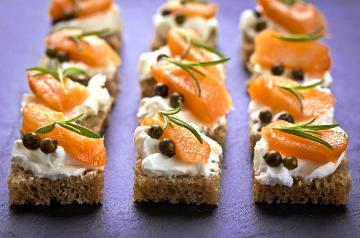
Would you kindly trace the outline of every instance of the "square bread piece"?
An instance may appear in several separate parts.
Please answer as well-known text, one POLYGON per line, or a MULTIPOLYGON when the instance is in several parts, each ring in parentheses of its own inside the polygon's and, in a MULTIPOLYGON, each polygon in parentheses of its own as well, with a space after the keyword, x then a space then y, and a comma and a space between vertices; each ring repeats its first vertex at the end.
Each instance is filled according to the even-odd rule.
POLYGON ((181 203, 194 204, 201 205, 199 204, 217 205, 218 203, 220 191, 220 172, 206 177, 207 176, 151 176, 142 172, 141 165, 142 160, 137 155, 136 160, 136 164, 134 170, 135 174, 134 181, 134 187, 133 200, 136 202, 150 202, 148 201, 159 202, 166 201, 174 204, 181 203))
POLYGON ((54 180, 47 178, 42 178, 35 176, 33 172, 24 170, 23 168, 17 165, 11 165, 10 173, 8 177, 9 201, 10 205, 21 205, 25 204, 40 205, 50 205, 53 203, 58 203, 62 205, 71 204, 103 204, 104 182, 104 172, 103 168, 99 169, 90 169, 86 170, 79 176, 64 177, 54 180))
POLYGON ((311 181, 307 181, 302 178, 294 178, 294 182, 292 187, 277 185, 273 186, 260 184, 254 177, 253 182, 253 196, 256 203, 264 202, 269 203, 275 203, 280 204, 284 203, 297 204, 303 204, 307 203, 314 204, 322 204, 345 205, 347 201, 348 195, 351 189, 351 179, 348 167, 348 159, 346 155, 335 172, 321 179, 314 179, 311 181))

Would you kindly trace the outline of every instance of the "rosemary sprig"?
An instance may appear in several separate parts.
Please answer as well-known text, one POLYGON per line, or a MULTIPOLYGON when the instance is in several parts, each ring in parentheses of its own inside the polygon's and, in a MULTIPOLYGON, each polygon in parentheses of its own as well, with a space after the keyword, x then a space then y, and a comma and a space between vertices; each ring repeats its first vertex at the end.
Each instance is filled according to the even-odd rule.
POLYGON ((320 80, 311 84, 304 85, 292 86, 276 84, 276 86, 280 87, 280 88, 285 90, 292 94, 294 96, 295 96, 298 102, 300 109, 301 112, 303 112, 303 104, 302 102, 303 96, 299 91, 305 90, 316 87, 322 84, 324 80, 320 80))
POLYGON ((110 30, 107 28, 96 31, 92 31, 84 32, 80 34, 72 35, 69 36, 70 39, 74 41, 77 45, 79 48, 81 45, 80 43, 81 39, 82 39, 89 36, 100 36, 108 32, 110 30))
POLYGON ((297 136, 314 141, 323 145, 329 148, 329 149, 333 149, 332 145, 330 144, 326 141, 316 136, 321 134, 319 131, 331 129, 340 126, 337 124, 319 125, 315 125, 311 124, 315 121, 315 117, 310 121, 305 123, 292 125, 293 126, 281 126, 275 129, 285 133, 291 134, 297 136))
POLYGON ((319 29, 311 33, 305 34, 277 34, 275 37, 282 40, 289 41, 301 42, 308 41, 314 41, 324 37, 324 31, 323 29, 319 29))
POLYGON ((164 57, 165 60, 179 67, 184 70, 189 74, 196 84, 196 85, 198 92, 199 97, 201 97, 201 89, 199 81, 195 76, 194 73, 195 72, 205 77, 206 75, 202 72, 194 67, 198 66, 203 67, 215 65, 223 63, 231 59, 228 57, 219 59, 219 60, 210 61, 198 62, 183 60, 178 60, 166 57, 164 57))
POLYGON ((30 67, 25 70, 30 71, 39 71, 33 76, 36 77, 42 75, 50 75, 54 78, 60 81, 62 87, 65 93, 66 93, 66 91, 64 83, 64 79, 67 77, 69 77, 75 75, 82 75, 86 77, 89 77, 89 75, 83 70, 79 68, 73 67, 68 68, 63 70, 60 66, 56 66, 58 67, 54 70, 46 68, 40 67, 30 67))
POLYGON ((178 118, 173 116, 180 112, 183 106, 183 104, 181 100, 178 100, 178 102, 179 106, 177 108, 165 111, 163 111, 159 112, 159 114, 163 119, 165 123, 164 129, 172 123, 185 128, 191 132, 197 139, 200 143, 203 143, 203 140, 201 136, 197 131, 195 128, 194 128, 189 124, 182 120, 178 118))
POLYGON ((188 46, 186 50, 182 56, 182 58, 185 58, 190 52, 192 46, 193 46, 204 49, 219 56, 220 57, 224 58, 224 55, 219 51, 214 48, 203 43, 194 38, 190 38, 189 36, 184 36, 186 41, 187 41, 188 45, 188 46))
POLYGON ((94 138, 96 139, 101 138, 100 135, 93 131, 83 126, 76 124, 75 122, 82 118, 82 117, 85 114, 81 113, 71 118, 67 119, 63 121, 54 121, 50 124, 46 126, 37 129, 36 132, 38 134, 45 134, 49 133, 54 129, 56 125, 58 125, 66 129, 76 133, 83 136, 90 138, 94 138))
POLYGON ((289 5, 292 5, 296 3, 297 2, 306 2, 306 0, 282 0, 283 2, 289 5))

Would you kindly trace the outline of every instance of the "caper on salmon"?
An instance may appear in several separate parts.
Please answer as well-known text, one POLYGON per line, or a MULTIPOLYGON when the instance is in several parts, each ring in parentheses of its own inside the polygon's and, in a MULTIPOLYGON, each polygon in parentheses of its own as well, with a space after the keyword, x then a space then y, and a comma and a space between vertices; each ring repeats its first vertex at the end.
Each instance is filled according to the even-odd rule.
POLYGON ((267 164, 272 167, 276 167, 280 165, 282 162, 282 158, 281 154, 276 151, 269 151, 271 152, 267 152, 263 157, 267 164))
POLYGON ((253 9, 253 14, 254 14, 256 18, 261 18, 262 14, 259 10, 255 9, 254 11, 253 9))
POLYGON ((293 71, 292 69, 291 76, 292 78, 297 81, 303 81, 304 79, 304 75, 303 71, 298 69, 294 69, 293 71))
POLYGON ((168 58, 169 56, 165 54, 159 54, 157 57, 157 61, 158 63, 161 59, 165 58, 168 58))
POLYGON ((52 48, 47 48, 46 51, 46 55, 50 58, 56 58, 57 56, 57 50, 52 48))
POLYGON ((70 58, 68 52, 64 51, 58 51, 57 54, 57 58, 60 62, 64 62, 69 61, 70 58))
POLYGON ((154 126, 151 126, 147 132, 149 136, 155 139, 159 139, 162 135, 163 134, 163 130, 160 126, 156 125, 152 125, 154 126))
POLYGON ((166 98, 168 95, 168 86, 162 83, 157 83, 154 88, 154 95, 164 97, 162 98, 166 98))
POLYGON ((35 133, 31 132, 32 133, 27 133, 22 136, 22 142, 25 147, 26 148, 30 150, 34 150, 39 148, 40 147, 40 143, 41 139, 35 133))
POLYGON ((283 159, 284 168, 285 166, 288 170, 292 170, 298 167, 298 161, 296 157, 290 156, 288 156, 283 159))
POLYGON ((261 112, 260 110, 259 117, 259 118, 262 123, 266 123, 267 124, 271 122, 272 120, 273 115, 272 114, 269 110, 262 110, 261 112))
POLYGON ((159 142, 159 149, 161 153, 169 157, 171 157, 175 155, 175 144, 172 140, 165 138, 159 142))
POLYGON ((79 83, 86 86, 87 85, 88 85, 90 78, 85 76, 86 75, 79 74, 77 75, 73 75, 69 76, 71 80, 79 83))
POLYGON ((175 18, 175 22, 180 26, 185 22, 186 18, 184 14, 177 14, 175 18))
POLYGON ((162 16, 166 16, 171 14, 171 11, 167 9, 164 9, 161 13, 162 16))
POLYGON ((267 22, 263 20, 259 20, 255 25, 255 30, 256 32, 260 32, 267 28, 267 22))
POLYGON ((174 108, 175 108, 179 107, 179 101, 180 99, 183 104, 184 102, 184 97, 179 93, 176 92, 174 93, 170 96, 170 106, 174 108))
POLYGON ((283 64, 276 64, 272 66, 271 69, 271 73, 274 75, 279 76, 284 74, 285 68, 283 64))
POLYGON ((288 113, 282 113, 278 116, 278 120, 282 120, 286 121, 290 123, 294 123, 294 119, 293 116, 292 116, 288 113))
POLYGON ((42 139, 40 143, 40 148, 43 153, 48 154, 55 152, 57 148, 57 140, 50 138, 44 138, 46 139, 42 139))

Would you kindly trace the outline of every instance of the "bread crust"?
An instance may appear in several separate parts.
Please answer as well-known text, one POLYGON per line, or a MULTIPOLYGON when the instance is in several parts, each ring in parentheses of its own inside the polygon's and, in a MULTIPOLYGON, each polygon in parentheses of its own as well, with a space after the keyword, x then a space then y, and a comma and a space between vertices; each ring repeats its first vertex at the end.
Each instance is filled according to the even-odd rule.
POLYGON ((221 171, 217 174, 206 177, 204 176, 151 176, 142 172, 141 167, 142 158, 136 156, 136 163, 134 169, 134 177, 133 200, 136 202, 150 202, 148 201, 159 202, 166 201, 174 204, 181 203, 194 204, 201 205, 199 204, 218 205, 218 199, 219 201, 221 171))
POLYGON ((55 180, 37 177, 32 171, 25 170, 20 166, 12 164, 11 166, 10 173, 7 180, 9 192, 9 201, 10 205, 21 205, 28 204, 49 206, 53 203, 58 203, 62 205, 69 204, 103 204, 104 168, 86 170, 84 173, 79 176, 62 177, 55 180))
POLYGON ((253 182, 253 194, 254 202, 259 203, 263 202, 268 203, 275 203, 280 204, 284 203, 297 204, 304 204, 308 203, 313 204, 322 204, 345 205, 347 201, 348 195, 351 189, 351 178, 348 167, 348 159, 346 155, 344 159, 334 173, 331 174, 326 177, 319 179, 314 179, 311 181, 307 181, 303 178, 295 177, 294 182, 292 187, 288 187, 280 185, 273 186, 260 184, 254 177, 253 182))

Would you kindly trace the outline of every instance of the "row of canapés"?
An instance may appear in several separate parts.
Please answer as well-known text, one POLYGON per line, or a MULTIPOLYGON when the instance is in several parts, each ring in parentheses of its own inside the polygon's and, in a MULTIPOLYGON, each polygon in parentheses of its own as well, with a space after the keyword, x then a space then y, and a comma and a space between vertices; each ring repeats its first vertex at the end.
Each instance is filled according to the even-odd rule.
POLYGON ((227 131, 227 114, 232 110, 232 100, 225 86, 226 76, 226 69, 225 64, 229 59, 212 47, 216 43, 217 27, 216 13, 218 8, 216 4, 200 1, 167 1, 159 10, 154 19, 156 29, 152 47, 154 51, 143 53, 139 60, 139 81, 142 97, 137 115, 139 124, 134 133, 134 141, 136 149, 134 174, 134 191, 133 198, 135 202, 158 201, 166 201, 172 203, 218 204, 220 189, 220 183, 223 154, 222 146, 224 145, 227 131))
POLYGON ((10 173, 8 177, 9 199, 9 204, 23 204, 50 205, 53 201, 61 204, 80 203, 94 204, 103 202, 104 172, 106 161, 106 152, 103 135, 108 122, 108 118, 118 90, 118 71, 121 61, 118 52, 121 46, 121 24, 119 18, 119 8, 110 0, 89 0, 85 1, 51 0, 49 14, 52 21, 52 26, 49 35, 45 38, 46 50, 38 65, 27 69, 27 79, 31 92, 24 95, 21 106, 22 116, 21 138, 15 141, 12 154, 10 173))
POLYGON ((313 5, 305 1, 265 0, 258 0, 255 10, 245 10, 240 17, 240 30, 243 38, 241 47, 244 63, 251 75, 248 85, 248 91, 251 100, 248 109, 250 142, 254 157, 253 162, 253 194, 255 202, 286 203, 345 204, 351 187, 351 181, 346 153, 348 138, 346 134, 336 123, 334 116, 334 105, 336 101, 329 88, 332 82, 332 78, 329 72, 331 64, 328 47, 319 40, 328 33, 327 21, 320 11, 313 5))

